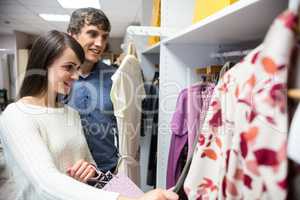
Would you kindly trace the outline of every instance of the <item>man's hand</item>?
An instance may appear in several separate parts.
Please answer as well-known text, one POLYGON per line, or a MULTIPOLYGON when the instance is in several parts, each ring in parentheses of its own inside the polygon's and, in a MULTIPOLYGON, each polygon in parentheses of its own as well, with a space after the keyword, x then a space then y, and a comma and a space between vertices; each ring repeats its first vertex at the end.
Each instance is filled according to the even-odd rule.
POLYGON ((77 162, 72 166, 68 168, 67 173, 68 175, 77 180, 81 182, 82 182, 86 183, 88 179, 94 177, 96 173, 96 168, 91 164, 83 160, 80 160, 77 162))

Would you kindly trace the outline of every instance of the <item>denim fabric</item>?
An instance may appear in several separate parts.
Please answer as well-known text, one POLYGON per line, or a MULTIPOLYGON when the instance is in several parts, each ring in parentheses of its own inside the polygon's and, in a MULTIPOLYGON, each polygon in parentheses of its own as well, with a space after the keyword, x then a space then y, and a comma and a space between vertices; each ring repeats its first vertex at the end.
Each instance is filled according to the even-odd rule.
POLYGON ((107 171, 110 170, 116 166, 118 158, 118 151, 115 142, 115 135, 117 132, 117 126, 116 119, 113 112, 113 106, 110 97, 110 92, 112 84, 111 77, 115 71, 115 68, 109 66, 99 61, 95 66, 91 72, 87 77, 80 77, 79 80, 74 83, 68 104, 77 110, 80 114, 82 124, 89 148, 96 163, 98 168, 103 171, 107 171))

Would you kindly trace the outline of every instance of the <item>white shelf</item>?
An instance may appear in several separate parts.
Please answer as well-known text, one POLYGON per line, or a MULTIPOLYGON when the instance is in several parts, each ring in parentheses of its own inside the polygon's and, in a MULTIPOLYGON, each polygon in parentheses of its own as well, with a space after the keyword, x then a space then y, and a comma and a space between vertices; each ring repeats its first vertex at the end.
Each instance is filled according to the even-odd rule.
POLYGON ((160 53, 160 42, 148 48, 141 53, 145 54, 156 54, 160 53))
POLYGON ((237 43, 261 39, 265 34, 274 19, 279 14, 287 7, 288 1, 286 0, 241 0, 212 15, 173 36, 161 42, 164 44, 228 44, 237 43))

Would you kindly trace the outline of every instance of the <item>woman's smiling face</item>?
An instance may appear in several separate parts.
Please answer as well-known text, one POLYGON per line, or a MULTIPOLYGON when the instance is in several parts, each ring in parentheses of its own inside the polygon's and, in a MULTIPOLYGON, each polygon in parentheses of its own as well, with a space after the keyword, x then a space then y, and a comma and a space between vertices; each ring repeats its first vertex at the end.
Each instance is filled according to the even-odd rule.
POLYGON ((73 50, 68 47, 63 51, 63 52, 61 56, 60 56, 56 59, 54 61, 48 68, 48 87, 47 92, 64 94, 65 95, 69 94, 74 81, 78 80, 80 64, 81 64, 79 60, 73 50))

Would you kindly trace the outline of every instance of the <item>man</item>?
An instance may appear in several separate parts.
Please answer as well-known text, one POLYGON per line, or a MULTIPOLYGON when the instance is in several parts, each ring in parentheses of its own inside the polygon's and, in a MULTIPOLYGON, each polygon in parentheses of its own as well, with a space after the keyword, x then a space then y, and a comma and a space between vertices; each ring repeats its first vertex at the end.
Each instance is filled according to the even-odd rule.
POLYGON ((118 159, 118 152, 115 143, 115 138, 117 127, 115 116, 114 117, 112 103, 110 99, 110 91, 112 83, 111 78, 114 72, 114 68, 107 65, 100 61, 102 55, 107 45, 109 34, 111 28, 109 20, 101 10, 93 8, 84 8, 75 10, 72 14, 67 32, 80 43, 85 52, 85 62, 81 68, 79 80, 75 82, 69 100, 68 104, 74 108, 80 113, 82 125, 84 130, 88 145, 98 168, 105 172, 109 170, 113 172, 116 167, 118 159))

